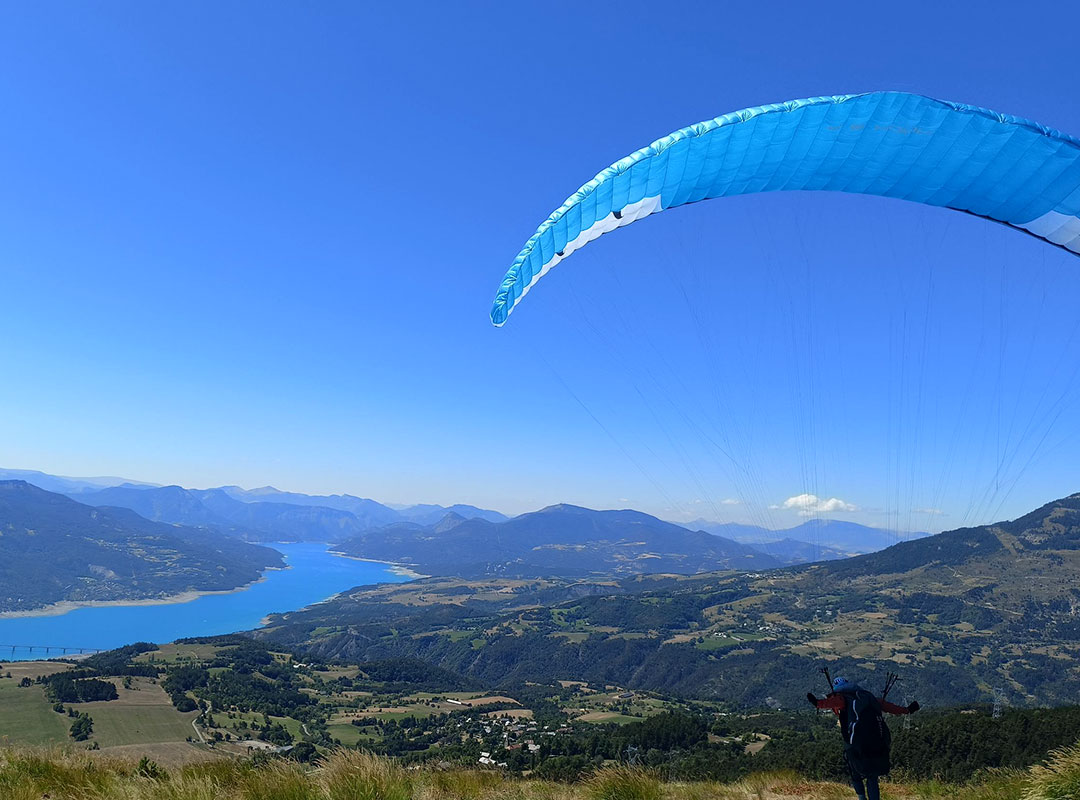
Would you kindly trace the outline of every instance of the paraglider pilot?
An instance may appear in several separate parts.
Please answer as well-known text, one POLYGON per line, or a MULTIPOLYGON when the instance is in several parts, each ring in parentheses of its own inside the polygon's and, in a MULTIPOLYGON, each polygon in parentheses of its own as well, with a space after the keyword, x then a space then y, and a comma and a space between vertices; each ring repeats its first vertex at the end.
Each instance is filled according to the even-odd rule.
POLYGON ((861 800, 879 800, 879 777, 887 774, 890 769, 891 734, 884 720, 883 712, 897 715, 912 714, 920 709, 916 701, 905 707, 896 705, 884 699, 896 678, 891 674, 880 697, 843 677, 838 677, 832 681, 832 690, 825 698, 819 699, 812 693, 807 694, 807 700, 817 708, 831 710, 838 716, 844 743, 844 755, 854 790, 861 800))

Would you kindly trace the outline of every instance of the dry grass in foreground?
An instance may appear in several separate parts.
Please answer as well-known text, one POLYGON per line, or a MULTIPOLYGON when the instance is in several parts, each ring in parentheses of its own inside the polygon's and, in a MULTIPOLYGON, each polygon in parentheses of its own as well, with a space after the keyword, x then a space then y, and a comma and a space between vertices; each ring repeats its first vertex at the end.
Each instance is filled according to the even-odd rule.
MULTIPOLYGON (((602 768, 573 785, 504 777, 500 773, 470 770, 427 771, 406 770, 393 761, 358 751, 341 750, 324 759, 317 769, 285 761, 257 767, 246 762, 225 760, 191 765, 169 773, 144 759, 140 764, 86 751, 13 749, 0 750, 0 797, 4 800, 187 800, 850 800, 855 795, 847 785, 807 781, 793 773, 757 774, 733 784, 664 782, 646 770, 622 766, 602 768)), ((1054 753, 1048 763, 1025 771, 991 773, 978 782, 963 786, 936 783, 884 784, 883 797, 895 800, 1080 800, 1080 744, 1054 753)))

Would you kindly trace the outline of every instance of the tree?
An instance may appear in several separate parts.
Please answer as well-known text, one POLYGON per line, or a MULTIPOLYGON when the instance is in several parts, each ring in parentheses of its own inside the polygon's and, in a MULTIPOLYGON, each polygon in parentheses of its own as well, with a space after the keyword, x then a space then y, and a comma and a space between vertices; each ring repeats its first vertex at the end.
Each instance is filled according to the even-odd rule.
POLYGON ((279 746, 286 746, 292 743, 293 737, 285 727, 278 723, 274 723, 264 730, 260 737, 263 740, 279 746))
POLYGON ((177 711, 184 713, 195 711, 198 707, 195 701, 186 695, 176 694, 172 694, 171 699, 177 711))
POLYGON ((318 759, 318 751, 313 743, 305 741, 301 741, 295 745, 288 756, 302 763, 310 763, 318 759))
POLYGON ((71 725, 69 734, 74 741, 85 741, 89 739, 93 732, 93 722, 91 717, 86 714, 80 714, 71 725))
POLYGON ((136 774, 152 780, 164 780, 168 778, 168 773, 154 761, 149 759, 147 756, 143 756, 140 760, 136 769, 136 774))

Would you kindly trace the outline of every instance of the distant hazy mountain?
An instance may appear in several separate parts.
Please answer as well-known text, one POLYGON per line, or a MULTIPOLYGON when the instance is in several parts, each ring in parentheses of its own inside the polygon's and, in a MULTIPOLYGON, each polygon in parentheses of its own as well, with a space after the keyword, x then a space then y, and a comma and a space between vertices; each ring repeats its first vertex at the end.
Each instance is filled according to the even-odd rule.
MULTIPOLYGON (((419 539, 424 528, 430 534, 442 534, 469 520, 501 525, 509 519, 499 512, 465 504, 446 506, 427 504, 391 507, 370 499, 349 495, 313 495, 284 491, 268 486, 248 490, 234 485, 202 490, 139 483, 118 478, 66 478, 38 472, 7 470, 27 477, 29 483, 62 492, 85 503, 130 508, 148 519, 192 526, 211 527, 249 541, 297 540, 338 542, 368 533, 366 548, 371 549, 375 541, 399 542, 405 533, 419 539)), ((905 538, 891 532, 838 520, 810 520, 792 529, 777 531, 748 525, 713 523, 699 520, 687 527, 668 523, 670 531, 681 531, 670 543, 650 542, 648 551, 662 551, 672 558, 652 564, 655 569, 687 570, 686 564, 698 555, 716 564, 716 554, 703 552, 698 544, 690 545, 679 565, 671 560, 693 528, 722 538, 727 544, 742 543, 741 558, 748 559, 757 553, 756 568, 828 560, 880 550, 905 538)), ((479 532, 484 526, 472 526, 456 533, 454 555, 442 553, 442 564, 449 558, 460 570, 488 563, 492 552, 479 532), (469 541, 478 548, 466 553, 469 541)), ((594 571, 568 557, 556 558, 549 552, 541 556, 501 552, 499 558, 537 568, 570 570, 582 575, 594 571)), ((735 555, 727 551, 720 560, 730 564, 735 555)), ((562 543, 552 540, 543 544, 550 549, 562 543)), ((643 551, 640 558, 647 560, 651 557, 643 551)))
POLYGON ((86 491, 96 491, 106 487, 121 485, 134 485, 151 486, 155 484, 143 484, 123 478, 115 477, 69 477, 52 475, 34 470, 0 469, 0 480, 21 480, 48 491, 70 494, 74 494, 86 491))
POLYGON ((299 493, 282 491, 269 486, 248 490, 235 486, 225 486, 218 489, 234 499, 246 503, 274 503, 305 506, 315 506, 345 511, 351 514, 365 527, 373 527, 387 524, 402 519, 398 512, 374 500, 347 495, 310 495, 299 493))
MULTIPOLYGON (((435 533, 443 533, 448 531, 466 521, 467 518, 460 515, 454 512, 448 512, 440 520, 430 527, 435 533)), ((415 525, 419 523, 411 523, 415 525)))
POLYGON ((457 504, 450 506, 443 506, 431 504, 420 504, 397 509, 402 518, 425 525, 433 525, 444 519, 448 513, 457 515, 466 519, 477 518, 486 520, 490 522, 503 522, 510 518, 502 513, 465 504, 457 504))
POLYGON ((826 547, 792 539, 785 538, 777 541, 759 542, 748 545, 754 549, 774 557, 785 565, 792 565, 824 561, 828 561, 846 558, 850 555, 833 548, 826 547))
POLYGON ((272 502, 244 502, 235 499, 221 489, 195 490, 174 486, 151 488, 120 486, 78 495, 80 501, 95 506, 116 506, 130 509, 149 519, 192 526, 212 527, 250 541, 335 541, 357 535, 368 527, 349 512, 331 508, 272 502))
POLYGON ((930 534, 923 532, 899 532, 876 528, 842 520, 820 519, 811 519, 790 529, 773 530, 762 527, 737 523, 719 523, 699 519, 687 526, 745 543, 754 544, 773 543, 787 539, 837 551, 844 555, 864 554, 878 551, 903 541, 925 537, 930 534))
POLYGON ((280 554, 271 549, 244 543, 199 530, 149 521, 129 510, 120 508, 95 508, 21 481, 0 481, 0 611, 28 610, 60 601, 115 600, 157 598, 192 590, 229 590, 257 579, 266 567, 283 565, 280 554))
POLYGON ((423 573, 466 576, 493 574, 532 576, 551 575, 580 576, 595 574, 690 573, 727 569, 765 569, 781 565, 781 561, 748 546, 700 531, 692 531, 636 511, 598 511, 567 505, 558 505, 498 523, 452 515, 434 526, 400 523, 369 531, 338 546, 348 555, 410 564, 423 573))
POLYGON ((125 485, 78 493, 78 501, 93 506, 111 506, 129 509, 150 520, 193 526, 218 526, 231 527, 231 523, 209 509, 195 493, 179 486, 149 487, 125 485))
POLYGON ((309 495, 300 493, 280 491, 272 487, 263 487, 251 490, 246 490, 236 486, 219 487, 234 498, 246 502, 272 502, 320 506, 348 511, 356 516, 358 520, 371 527, 385 525, 404 520, 427 525, 438 523, 448 512, 458 514, 465 518, 479 518, 494 522, 506 521, 507 517, 499 512, 464 504, 448 506, 425 504, 391 507, 372 500, 348 495, 309 495))
POLYGON ((496 522, 506 521, 507 517, 499 512, 464 504, 445 506, 426 504, 390 507, 374 500, 350 495, 313 495, 279 490, 271 486, 248 489, 233 485, 203 490, 138 482, 122 478, 71 478, 30 470, 0 470, 0 479, 18 479, 47 490, 79 498, 111 488, 126 490, 97 497, 95 504, 111 504, 132 509, 151 519, 194 525, 218 527, 254 539, 316 539, 332 541, 367 529, 404 521, 433 526, 449 513, 496 522), (302 506, 345 512, 353 517, 351 521, 326 512, 303 512, 267 508, 272 505, 302 506), (259 510, 241 510, 213 492, 223 494, 237 503, 262 506, 259 510), (139 496, 128 490, 165 489, 157 495, 139 496), (237 526, 247 526, 251 530, 240 530, 237 526))

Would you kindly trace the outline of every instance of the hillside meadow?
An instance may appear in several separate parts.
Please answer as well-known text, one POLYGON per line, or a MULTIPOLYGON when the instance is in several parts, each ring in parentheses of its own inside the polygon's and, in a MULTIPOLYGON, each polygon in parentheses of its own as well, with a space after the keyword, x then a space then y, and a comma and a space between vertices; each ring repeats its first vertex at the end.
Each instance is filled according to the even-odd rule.
MULTIPOLYGON (((731 784, 663 782, 646 770, 622 766, 604 767, 571 784, 509 778, 495 771, 418 769, 408 770, 391 760, 354 750, 336 750, 311 768, 284 759, 259 762, 221 760, 168 770, 145 758, 134 761, 76 749, 28 749, 8 747, 0 751, 0 796, 8 800, 279 800, 567 800, 841 800, 853 794, 844 784, 807 781, 792 773, 757 774, 731 784)), ((948 798, 952 800, 1076 800, 1080 795, 1080 743, 1052 754, 1047 762, 1027 770, 989 773, 967 784, 884 783, 882 796, 888 800, 948 798)))

